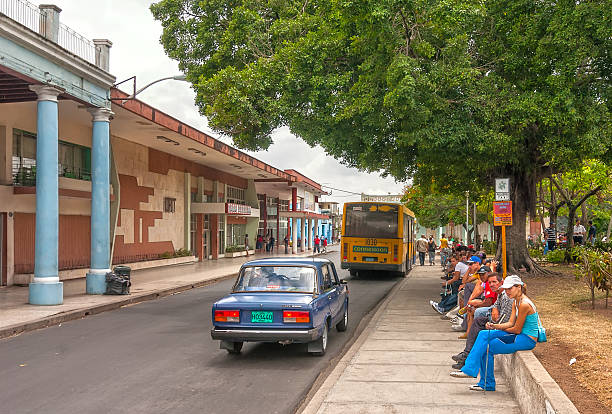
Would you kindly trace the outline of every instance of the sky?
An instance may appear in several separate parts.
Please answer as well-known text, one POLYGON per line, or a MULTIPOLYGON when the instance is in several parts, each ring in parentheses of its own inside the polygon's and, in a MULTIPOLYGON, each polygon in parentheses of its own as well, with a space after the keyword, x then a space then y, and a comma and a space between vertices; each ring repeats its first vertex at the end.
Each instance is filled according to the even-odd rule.
MULTIPOLYGON (((61 7, 60 21, 88 39, 109 39, 114 43, 110 52, 110 71, 120 82, 135 75, 138 88, 160 78, 180 74, 177 62, 170 59, 165 53, 159 41, 162 31, 161 24, 154 20, 149 10, 151 1, 143 0, 59 0, 42 2, 30 0, 34 4, 51 3, 61 7)), ((327 155, 321 147, 312 148, 291 133, 288 127, 278 128, 273 135, 274 142, 267 151, 245 152, 277 168, 284 169, 292 168, 323 185, 356 193, 377 194, 401 194, 403 183, 397 183, 391 178, 383 178, 377 174, 369 174, 345 167, 337 160, 327 155)), ((187 82, 168 80, 155 85, 138 95, 139 99, 222 141, 232 145, 231 138, 221 136, 208 128, 206 118, 200 114, 194 103, 195 94, 187 82)), ((359 196, 331 189, 331 195, 321 199, 342 202, 359 200, 359 196)), ((130 82, 123 89, 129 92, 130 82)))

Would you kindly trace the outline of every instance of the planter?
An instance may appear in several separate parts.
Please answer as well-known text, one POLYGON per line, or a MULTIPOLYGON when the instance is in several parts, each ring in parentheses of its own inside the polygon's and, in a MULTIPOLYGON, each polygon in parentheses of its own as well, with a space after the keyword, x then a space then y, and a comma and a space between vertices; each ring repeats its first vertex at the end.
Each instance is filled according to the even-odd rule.
POLYGON ((245 251, 241 251, 239 252, 226 252, 224 255, 224 257, 228 258, 244 256, 246 255, 246 253, 245 251))

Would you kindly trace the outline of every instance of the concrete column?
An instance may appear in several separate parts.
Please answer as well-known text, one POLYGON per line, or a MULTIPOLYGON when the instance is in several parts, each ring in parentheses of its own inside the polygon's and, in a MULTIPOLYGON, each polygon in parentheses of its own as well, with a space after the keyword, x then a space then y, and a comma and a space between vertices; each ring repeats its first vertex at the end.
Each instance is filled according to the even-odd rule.
POLYGON ((57 97, 62 91, 54 87, 43 85, 34 85, 29 88, 38 94, 37 110, 37 143, 36 192, 35 268, 33 281, 29 286, 29 303, 36 305, 58 305, 63 303, 63 283, 59 281, 58 270, 59 201, 58 194, 58 110, 57 97))
MULTIPOLYGON (((306 250, 306 239, 308 236, 308 229, 307 222, 308 222, 304 217, 302 220, 302 235, 301 252, 305 252, 306 250)), ((310 240, 308 240, 308 243, 310 243, 310 240)))
POLYGON ((310 219, 308 223, 308 227, 309 233, 308 231, 309 238, 308 245, 309 250, 312 250, 314 247, 313 227, 314 224, 312 219, 310 219))
POLYGON ((191 175, 189 172, 185 172, 184 175, 184 249, 191 249, 191 186, 191 175))
POLYGON ((297 219, 295 218, 291 218, 291 229, 292 249, 292 253, 295 254, 297 253, 297 219))
POLYGON ((44 19, 41 19, 40 24, 39 30, 41 35, 49 40, 53 41, 54 43, 58 43, 60 22, 59 17, 62 10, 58 6, 50 4, 42 4, 38 6, 41 13, 44 17, 44 19))
POLYGON ((204 214, 196 214, 196 236, 195 234, 196 253, 195 251, 198 261, 203 261, 204 257, 203 240, 203 234, 204 214))
POLYGON ((106 287, 105 275, 110 271, 110 131, 109 124, 113 113, 105 108, 93 108, 88 110, 93 118, 91 159, 92 171, 91 227, 91 262, 90 269, 86 276, 86 294, 104 294, 106 287))
POLYGON ((293 211, 297 211, 297 188, 293 187, 292 190, 292 203, 291 210, 293 211))
POLYGON ((13 137, 12 128, 0 124, 0 185, 12 185, 12 161, 13 147, 12 149, 13 137))
POLYGON ((112 46, 112 42, 107 39, 92 39, 95 46, 95 65, 99 68, 109 73, 109 63, 110 49, 112 46))

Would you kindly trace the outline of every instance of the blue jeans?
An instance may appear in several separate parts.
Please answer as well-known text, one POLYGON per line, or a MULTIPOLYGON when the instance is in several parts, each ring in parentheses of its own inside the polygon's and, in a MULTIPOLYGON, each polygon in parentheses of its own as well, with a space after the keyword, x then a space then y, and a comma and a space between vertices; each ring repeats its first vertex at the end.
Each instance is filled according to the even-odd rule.
POLYGON ((501 330, 482 330, 479 333, 461 371, 471 376, 476 377, 480 372, 480 377, 479 386, 488 391, 495 391, 494 363, 494 355, 499 354, 510 354, 520 350, 530 350, 534 348, 537 343, 532 338, 524 334, 510 334, 501 330), (489 349, 487 362, 487 348, 489 349))
POLYGON ((481 316, 486 316, 488 311, 493 307, 491 306, 487 307, 484 307, 476 308, 474 312, 474 319, 481 316))

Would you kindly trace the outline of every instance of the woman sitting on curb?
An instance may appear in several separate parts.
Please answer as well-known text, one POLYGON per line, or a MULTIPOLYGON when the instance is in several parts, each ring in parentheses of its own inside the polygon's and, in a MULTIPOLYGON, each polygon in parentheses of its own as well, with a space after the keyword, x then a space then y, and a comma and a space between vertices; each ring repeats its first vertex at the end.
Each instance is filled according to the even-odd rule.
POLYGON ((534 348, 537 342, 538 334, 538 315, 535 305, 526 295, 525 285, 517 275, 508 275, 500 289, 506 289, 507 294, 514 302, 509 322, 498 324, 488 322, 486 326, 487 330, 483 330, 479 333, 475 343, 466 360, 463 368, 459 371, 451 372, 450 376, 463 378, 470 377, 476 377, 480 372, 480 381, 475 385, 470 386, 470 390, 483 391, 495 391, 494 364, 494 354, 509 354, 522 350, 530 350, 534 348))

